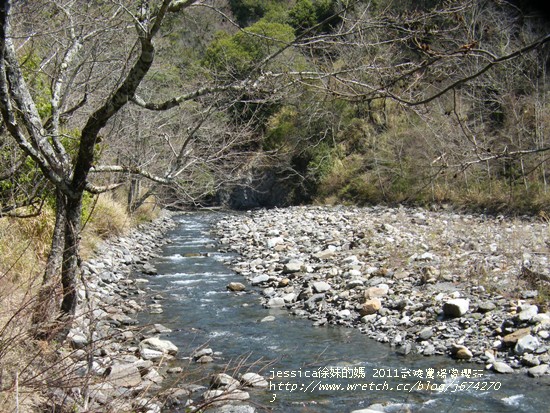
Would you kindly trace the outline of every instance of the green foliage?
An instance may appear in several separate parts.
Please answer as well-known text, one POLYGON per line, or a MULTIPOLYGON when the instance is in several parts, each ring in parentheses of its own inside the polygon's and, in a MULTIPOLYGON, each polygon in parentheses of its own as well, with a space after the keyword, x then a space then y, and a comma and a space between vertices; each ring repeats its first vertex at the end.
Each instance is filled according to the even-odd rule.
POLYGON ((203 64, 218 74, 224 74, 231 78, 243 78, 255 65, 278 49, 294 40, 293 29, 289 26, 284 24, 261 21, 249 27, 246 31, 230 36, 225 33, 220 33, 208 48, 203 59, 203 64))
MULTIPOLYGON (((34 161, 30 157, 26 157, 16 170, 14 170, 12 175, 4 180, 0 181, 0 207, 22 205, 29 201, 31 197, 41 198, 49 197, 46 184, 42 174, 34 161)), ((13 162, 17 162, 19 158, 18 150, 14 152, 13 147, 8 146, 4 147, 0 147, 0 164, 8 168, 13 162)))
POLYGON ((293 26, 299 34, 328 19, 328 21, 320 27, 318 31, 326 32, 330 30, 331 24, 335 24, 339 18, 335 16, 337 3, 333 0, 297 0, 294 6, 289 12, 289 24, 293 26), (333 15, 333 19, 329 19, 333 15))
POLYGON ((346 154, 358 153, 359 154, 365 154, 368 149, 368 137, 374 133, 373 126, 365 119, 353 117, 344 127, 344 129, 340 134, 339 139, 344 147, 346 154))
POLYGON ((369 204, 374 204, 384 201, 379 187, 375 186, 373 178, 367 174, 353 177, 347 185, 340 190, 339 197, 346 202, 350 202, 354 204, 362 205, 369 204))
POLYGON ((274 114, 270 119, 267 126, 264 143, 264 150, 270 151, 275 150, 290 149, 289 143, 291 142, 292 138, 296 136, 297 132, 298 113, 294 107, 287 106, 280 109, 278 113, 274 114))
POLYGON ((316 11, 312 0, 297 0, 295 6, 290 10, 289 15, 289 21, 291 25, 297 29, 297 31, 302 31, 314 26, 317 20, 316 11))
POLYGON ((333 147, 326 142, 322 142, 318 145, 307 149, 309 150, 310 160, 308 164, 308 176, 311 181, 315 183, 320 183, 329 175, 340 156, 340 152, 338 147, 333 147))
POLYGON ((236 17, 239 24, 244 27, 256 22, 266 15, 271 14, 272 17, 289 5, 290 1, 272 0, 230 0, 229 4, 233 13, 236 17))
POLYGON ((149 75, 149 79, 154 82, 163 86, 168 87, 179 84, 181 80, 181 76, 179 68, 173 65, 165 64, 151 71, 149 75))

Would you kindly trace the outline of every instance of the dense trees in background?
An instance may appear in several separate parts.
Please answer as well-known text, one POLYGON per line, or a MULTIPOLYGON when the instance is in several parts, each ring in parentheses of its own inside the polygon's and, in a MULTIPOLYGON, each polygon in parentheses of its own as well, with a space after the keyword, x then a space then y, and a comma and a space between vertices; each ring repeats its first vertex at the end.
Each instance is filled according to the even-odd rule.
POLYGON ((356 2, 341 10, 337 24, 328 31, 298 41, 297 47, 307 59, 307 67, 289 74, 289 82, 299 90, 297 99, 286 99, 283 108, 270 118, 265 136, 268 146, 277 145, 288 150, 286 157, 312 197, 357 202, 457 202, 496 211, 508 207, 534 211, 545 209, 547 188, 548 118, 547 72, 549 59, 547 18, 535 9, 521 8, 515 3, 498 1, 480 2, 473 1, 453 2, 428 1, 424 2, 356 2))
POLYGON ((277 196, 266 204, 320 201, 365 203, 374 202, 452 202, 501 210, 506 205, 537 212, 547 206, 550 113, 548 95, 549 42, 548 17, 521 2, 460 0, 456 1, 217 0, 209 1, 178 0, 85 2, 76 0, 2 2, 0 9, 0 108, 3 120, 0 142, 0 213, 25 216, 50 206, 56 210, 56 224, 41 297, 46 301, 60 281, 63 287, 62 312, 74 313, 83 200, 110 189, 124 194, 130 212, 152 198, 165 205, 209 204, 235 186, 277 196))

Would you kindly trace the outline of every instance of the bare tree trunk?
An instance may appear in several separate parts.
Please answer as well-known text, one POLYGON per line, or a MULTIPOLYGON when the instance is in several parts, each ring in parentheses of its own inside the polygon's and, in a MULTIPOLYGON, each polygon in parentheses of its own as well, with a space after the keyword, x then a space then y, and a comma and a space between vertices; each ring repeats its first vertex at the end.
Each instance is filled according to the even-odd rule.
POLYGON ((61 305, 62 314, 71 316, 75 313, 77 301, 77 292, 76 283, 79 266, 79 253, 80 239, 82 200, 83 193, 79 192, 77 197, 67 199, 66 208, 65 238, 61 276, 63 291, 63 297, 61 305))
POLYGON ((47 260, 42 282, 33 313, 32 321, 34 326, 38 328, 35 334, 39 337, 43 338, 44 334, 48 334, 46 330, 48 329, 47 324, 56 313, 59 307, 58 297, 57 296, 58 276, 62 263, 65 235, 66 212, 64 195, 60 190, 56 190, 56 215, 55 224, 52 236, 51 247, 47 260))
POLYGON ((133 213, 140 206, 139 201, 140 192, 141 188, 141 182, 139 177, 132 176, 130 180, 130 186, 128 194, 128 203, 127 208, 128 212, 133 213))
POLYGON ((52 236, 51 248, 49 253, 43 278, 43 284, 46 284, 52 280, 61 266, 61 261, 63 253, 64 241, 64 237, 65 233, 64 230, 66 217, 65 200, 63 193, 58 189, 56 192, 56 216, 54 230, 52 236))
POLYGON ((133 202, 131 210, 129 212, 132 214, 136 212, 145 202, 149 198, 154 195, 159 185, 153 184, 154 185, 150 188, 141 196, 133 202))

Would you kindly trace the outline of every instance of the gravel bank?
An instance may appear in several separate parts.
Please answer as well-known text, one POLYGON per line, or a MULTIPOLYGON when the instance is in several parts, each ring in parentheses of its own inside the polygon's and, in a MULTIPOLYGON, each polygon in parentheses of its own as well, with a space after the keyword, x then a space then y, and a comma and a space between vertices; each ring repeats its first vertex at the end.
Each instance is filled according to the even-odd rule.
MULTIPOLYGON (((548 374, 550 358, 550 315, 546 305, 547 297, 538 296, 548 288, 548 263, 550 235, 548 223, 537 219, 511 219, 404 208, 293 207, 284 209, 263 210, 228 217, 219 222, 214 230, 219 238, 222 250, 235 251, 241 256, 232 263, 234 270, 242 274, 251 286, 260 287, 265 307, 284 307, 297 316, 310 318, 315 325, 338 324, 357 328, 375 340, 387 343, 403 354, 414 352, 426 355, 446 354, 454 358, 480 363, 499 373, 522 372, 534 377, 548 374)), ((237 292, 248 287, 233 283, 227 287, 237 292)))
MULTIPOLYGON (((179 351, 178 347, 165 337, 173 331, 160 324, 144 326, 138 324, 137 315, 142 312, 158 314, 163 312, 163 295, 149 293, 147 287, 150 277, 157 275, 157 270, 151 263, 163 245, 170 242, 165 234, 176 225, 170 213, 165 212, 162 217, 150 223, 141 225, 127 235, 106 241, 96 250, 95 258, 82 263, 82 282, 79 287, 79 303, 74 321, 64 347, 60 351, 59 376, 64 377, 50 397, 50 405, 64 411, 77 411, 161 413, 161 411, 194 411, 203 406, 212 406, 211 413, 253 413, 256 409, 247 405, 233 405, 236 401, 243 402, 251 396, 246 390, 267 385, 263 378, 252 373, 244 374, 238 380, 221 373, 213 376, 209 386, 186 383, 185 372, 180 362, 172 363, 179 351)), ((198 364, 213 361, 211 348, 204 348, 192 354, 191 359, 198 364)))
MULTIPOLYGON (((176 225, 167 212, 151 223, 141 225, 127 235, 105 241, 97 250, 94 258, 82 263, 82 276, 78 291, 79 299, 75 318, 65 346, 60 351, 59 373, 62 378, 49 403, 62 411, 66 409, 107 412, 112 411, 136 411, 152 413, 160 413, 162 407, 153 396, 160 391, 165 372, 161 367, 179 351, 169 340, 162 340, 159 336, 170 331, 159 324, 145 328, 139 326, 136 317, 139 311, 158 311, 158 307, 146 307, 146 293, 142 288, 148 281, 142 276, 155 274, 155 270, 148 261, 156 255, 159 248, 167 242, 164 234, 176 225)), ((175 396, 188 396, 186 392, 175 396)))

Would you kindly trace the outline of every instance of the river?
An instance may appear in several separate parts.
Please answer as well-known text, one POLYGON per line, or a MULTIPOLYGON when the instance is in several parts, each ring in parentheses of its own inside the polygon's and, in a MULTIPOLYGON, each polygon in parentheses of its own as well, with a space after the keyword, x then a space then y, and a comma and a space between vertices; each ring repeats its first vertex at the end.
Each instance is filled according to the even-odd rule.
POLYGON ((231 282, 245 283, 243 277, 231 271, 226 263, 234 257, 218 250, 209 230, 212 223, 224 215, 216 212, 202 212, 177 216, 178 226, 167 235, 173 241, 162 248, 161 257, 153 262, 159 275, 150 279, 151 296, 162 295, 163 314, 143 315, 141 322, 160 323, 172 329, 172 333, 162 335, 178 346, 181 363, 197 349, 207 346, 218 353, 214 361, 191 374, 187 379, 225 370, 236 377, 247 370, 259 372, 267 378, 274 376, 268 389, 251 390, 251 400, 275 412, 340 412, 344 413, 366 408, 375 403, 390 404, 386 411, 439 412, 550 412, 550 397, 547 380, 532 379, 522 375, 498 375, 485 371, 483 365, 460 363, 445 357, 401 356, 388 346, 367 338, 355 329, 331 326, 313 327, 311 321, 294 317, 284 310, 266 309, 260 305, 259 295, 261 291, 247 285, 247 293, 228 292, 226 286, 231 282))

